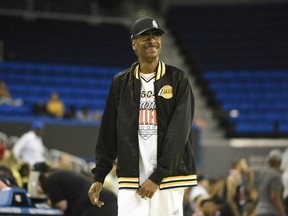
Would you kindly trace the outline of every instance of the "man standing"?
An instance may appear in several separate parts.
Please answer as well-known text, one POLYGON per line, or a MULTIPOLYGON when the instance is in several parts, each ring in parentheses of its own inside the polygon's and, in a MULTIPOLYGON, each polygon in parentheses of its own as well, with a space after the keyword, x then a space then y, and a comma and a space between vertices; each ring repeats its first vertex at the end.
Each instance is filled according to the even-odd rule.
POLYGON ((34 164, 38 162, 44 162, 46 159, 46 149, 43 143, 42 138, 43 133, 44 129, 44 123, 40 121, 34 121, 31 126, 31 130, 21 136, 17 142, 15 144, 13 148, 13 153, 16 158, 23 163, 26 163, 30 165, 32 168, 34 164))
POLYGON ((226 180, 226 184, 225 188, 224 195, 226 199, 226 202, 224 206, 221 210, 221 215, 226 216, 241 216, 242 214, 242 209, 247 200, 247 192, 252 190, 253 186, 253 174, 251 170, 249 169, 248 164, 246 159, 241 157, 235 160, 232 165, 232 168, 226 180), (245 185, 243 179, 246 174, 248 174, 248 185, 245 185))
POLYGON ((104 204, 98 198, 105 178, 111 169, 114 161, 117 157, 117 173, 119 185, 118 202, 118 216, 136 216, 183 215, 182 201, 185 188, 196 185, 197 179, 191 139, 191 130, 194 112, 194 98, 188 75, 179 69, 166 64, 159 59, 162 43, 163 31, 156 20, 150 17, 145 17, 135 21, 130 30, 133 49, 139 59, 130 68, 119 73, 113 79, 103 116, 95 152, 96 156, 96 167, 91 171, 94 175, 94 181, 88 193, 92 203, 100 207, 104 204))
POLYGON ((280 150, 276 149, 272 149, 269 153, 267 160, 269 166, 259 170, 255 170, 255 185, 259 194, 259 199, 257 203, 256 210, 256 216, 286 216, 283 204, 282 193, 283 187, 281 177, 280 167, 282 158, 282 154, 280 150))

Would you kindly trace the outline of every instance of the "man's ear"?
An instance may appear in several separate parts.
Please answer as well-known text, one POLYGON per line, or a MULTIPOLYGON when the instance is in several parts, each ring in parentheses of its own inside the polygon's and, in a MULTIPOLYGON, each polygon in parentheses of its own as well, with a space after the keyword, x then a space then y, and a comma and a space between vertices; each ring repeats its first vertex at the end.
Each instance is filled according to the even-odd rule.
POLYGON ((134 39, 132 42, 132 48, 135 52, 136 50, 136 43, 134 39))

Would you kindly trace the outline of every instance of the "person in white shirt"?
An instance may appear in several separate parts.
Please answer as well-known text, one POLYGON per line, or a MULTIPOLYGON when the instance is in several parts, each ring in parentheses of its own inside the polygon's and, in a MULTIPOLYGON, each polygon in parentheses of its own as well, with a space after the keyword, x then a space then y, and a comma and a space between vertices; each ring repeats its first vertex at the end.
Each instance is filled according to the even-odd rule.
POLYGON ((32 123, 32 125, 31 130, 22 135, 19 139, 15 144, 13 148, 13 153, 15 157, 23 163, 28 163, 32 168, 35 163, 40 162, 44 162, 46 159, 46 149, 43 143, 42 138, 43 133, 44 129, 44 123, 40 121, 36 121, 32 123))

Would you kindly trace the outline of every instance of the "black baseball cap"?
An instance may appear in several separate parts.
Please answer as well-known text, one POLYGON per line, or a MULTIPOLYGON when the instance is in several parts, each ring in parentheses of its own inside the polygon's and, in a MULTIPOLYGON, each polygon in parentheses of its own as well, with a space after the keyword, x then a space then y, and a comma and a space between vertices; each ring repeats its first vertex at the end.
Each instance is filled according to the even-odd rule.
POLYGON ((155 30, 161 32, 163 35, 164 33, 164 31, 160 28, 158 23, 154 18, 150 17, 144 17, 135 21, 132 25, 130 29, 130 33, 131 39, 132 39, 137 36, 145 32, 146 31, 151 30, 155 30))

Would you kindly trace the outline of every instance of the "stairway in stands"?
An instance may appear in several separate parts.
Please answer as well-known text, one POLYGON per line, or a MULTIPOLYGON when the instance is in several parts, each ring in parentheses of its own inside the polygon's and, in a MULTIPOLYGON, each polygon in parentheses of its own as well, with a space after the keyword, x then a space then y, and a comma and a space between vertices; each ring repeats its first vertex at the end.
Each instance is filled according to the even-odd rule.
POLYGON ((163 46, 161 54, 161 58, 165 63, 173 65, 187 72, 188 73, 192 74, 192 76, 190 76, 194 94, 195 100, 195 111, 194 124, 198 125, 202 125, 201 132, 201 141, 203 145, 227 145, 227 140, 224 136, 224 131, 218 127, 217 122, 213 117, 210 109, 206 104, 205 97, 201 95, 200 89, 196 86, 196 80, 194 79, 193 72, 184 61, 184 58, 180 52, 179 47, 175 44, 175 40, 173 36, 169 31, 169 29, 166 24, 164 19, 153 14, 152 16, 156 18, 162 24, 161 27, 165 32, 163 39, 163 46))

